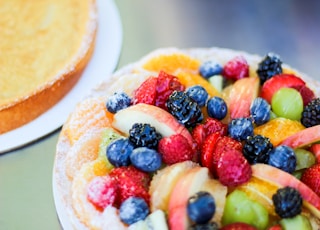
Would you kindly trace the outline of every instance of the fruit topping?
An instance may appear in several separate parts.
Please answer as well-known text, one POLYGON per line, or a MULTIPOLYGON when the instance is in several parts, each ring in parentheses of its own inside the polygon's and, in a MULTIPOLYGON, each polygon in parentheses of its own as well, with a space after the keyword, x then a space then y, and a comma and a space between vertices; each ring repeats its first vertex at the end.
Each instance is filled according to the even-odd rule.
POLYGON ((284 145, 281 145, 274 148, 270 151, 269 156, 268 164, 289 173, 293 173, 295 171, 296 165, 296 157, 295 153, 293 149, 289 147, 284 145))
POLYGON ((274 204, 275 210, 276 213, 282 218, 288 218, 293 217, 301 213, 302 209, 302 198, 298 190, 288 186, 286 186, 286 187, 278 189, 276 193, 276 194, 273 195, 272 199, 274 204))
POLYGON ((195 157, 195 153, 192 147, 184 136, 180 134, 176 134, 174 135, 170 135, 172 136, 162 138, 159 143, 158 150, 162 157, 163 162, 170 165, 176 163, 184 161, 191 160, 195 157))
POLYGON ((220 64, 215 61, 211 60, 207 61, 204 61, 206 62, 202 63, 199 69, 199 71, 200 75, 207 79, 211 77, 216 75, 220 75, 222 72, 223 68, 220 64))
POLYGON ((156 100, 156 94, 157 78, 155 77, 150 77, 144 81, 136 90, 134 90, 133 100, 133 104, 143 103, 147 104, 154 105, 156 100))
POLYGON ((252 174, 251 166, 250 165, 246 159, 242 154, 243 153, 239 151, 234 149, 224 150, 220 155, 220 158, 217 165, 217 173, 219 181, 224 185, 234 187, 232 186, 237 186, 246 182, 249 180, 252 174))
POLYGON ((188 87, 185 92, 191 98, 198 104, 198 106, 202 107, 206 105, 208 98, 209 95, 208 94, 204 87, 203 87, 200 85, 196 85, 194 86, 188 87))
POLYGON ((109 96, 106 102, 106 107, 108 111, 114 114, 115 113, 122 109, 129 107, 131 104, 131 99, 126 93, 122 92, 115 92, 113 95, 109 96))
POLYGON ((221 120, 225 118, 227 114, 227 105, 225 101, 221 98, 216 96, 211 98, 210 98, 207 103, 207 112, 209 116, 209 117, 216 118, 216 119, 221 120))
POLYGON ((301 95, 303 100, 303 105, 305 106, 309 103, 314 99, 315 99, 315 93, 306 85, 302 85, 304 86, 293 86, 292 88, 296 89, 301 95))
POLYGON ((315 98, 317 99, 313 99, 307 106, 305 106, 302 113, 301 122, 305 127, 309 127, 313 126, 318 125, 320 124, 320 98, 315 98))
POLYGON ((138 147, 133 150, 131 155, 130 156, 130 160, 133 166, 134 166, 138 169, 145 172, 154 172, 160 168, 162 163, 161 156, 156 150, 147 148, 148 147, 138 147))
POLYGON ((121 205, 119 209, 119 216, 121 220, 125 223, 129 225, 134 223, 140 220, 144 220, 148 215, 149 213, 149 209, 148 205, 145 201, 144 199, 137 197, 130 197, 124 201, 121 205))
POLYGON ((103 209, 108 206, 110 205, 114 205, 116 201, 117 197, 117 188, 118 190, 117 183, 108 175, 104 176, 101 176, 93 178, 88 185, 87 190, 87 199, 99 209, 103 209))
POLYGON ((195 224, 189 227, 188 230, 218 230, 220 229, 217 223, 213 222, 208 222, 210 223, 200 224, 195 224))
POLYGON ((319 197, 320 195, 320 164, 316 164, 305 170, 303 174, 302 173, 301 181, 311 188, 319 197))
POLYGON ((298 149, 294 149, 294 150, 296 157, 297 162, 296 167, 296 171, 298 170, 305 169, 310 167, 316 163, 316 159, 315 155, 311 152, 307 150, 303 149, 296 148, 298 149))
POLYGON ((255 227, 258 229, 266 229, 269 221, 269 218, 267 210, 264 207, 258 203, 249 199, 246 193, 236 189, 227 196, 226 202, 225 209, 222 221, 224 225, 239 222, 246 223, 255 227))
POLYGON ((271 78, 275 75, 283 73, 282 72, 282 62, 277 54, 272 53, 268 53, 264 58, 258 65, 257 73, 260 79, 260 80, 262 86, 265 82, 266 81, 271 78))
POLYGON ((197 103, 190 98, 186 93, 179 91, 174 91, 169 97, 167 101, 167 108, 170 113, 182 124, 188 128, 190 127, 194 127, 195 125, 203 120, 203 115, 201 110, 197 103))
POLYGON ((157 132, 155 128, 149 124, 139 123, 135 123, 129 131, 129 138, 130 142, 135 146, 133 147, 146 147, 156 149, 160 140, 163 136, 161 134, 157 132))
POLYGON ((238 80, 249 76, 249 66, 246 60, 243 56, 236 56, 227 62, 223 67, 222 75, 228 79, 234 80, 238 80))
POLYGON ((109 144, 106 150, 106 152, 107 158, 110 163, 116 167, 127 166, 130 164, 130 156, 134 148, 133 144, 130 142, 128 138, 121 138, 113 141, 109 144))
POLYGON ((269 138, 259 135, 253 135, 255 136, 250 136, 244 141, 243 150, 243 154, 250 164, 261 163, 267 163, 269 159, 269 155, 270 151, 274 148, 269 139, 269 138))
POLYGON ((248 136, 253 136, 253 126, 252 119, 250 118, 236 118, 238 119, 233 119, 228 125, 228 131, 230 136, 235 139, 240 141, 243 140, 247 139, 248 136))
MULTIPOLYGON (((209 134, 205 139, 202 146, 200 156, 200 162, 202 166, 206 167, 214 174, 216 171, 214 167, 214 160, 217 162, 220 156, 216 156, 216 159, 214 159, 215 152, 215 147, 218 140, 221 136, 221 134, 217 132, 216 132, 209 134)), ((220 154, 220 152, 217 153, 220 154)))
POLYGON ((293 120, 300 120, 302 111, 303 111, 303 100, 300 93, 296 90, 292 88, 287 88, 286 87, 279 89, 273 96, 271 102, 271 107, 276 116, 286 118, 293 120))
POLYGON ((236 223, 231 223, 226 225, 219 229, 222 230, 257 230, 257 228, 252 225, 246 224, 248 223, 234 222, 236 223))
MULTIPOLYGON (((310 230, 315 229, 311 226, 310 222, 306 216, 302 215, 296 215, 295 217, 289 218, 284 218, 279 221, 280 224, 282 228, 280 230, 282 229, 287 230, 296 229, 310 230)), ((317 226, 318 228, 318 225, 317 226)))
POLYGON ((267 101, 260 97, 258 97, 253 100, 253 101, 250 108, 250 114, 253 120, 253 121, 256 125, 260 125, 264 124, 270 120, 270 105, 267 101))
POLYGON ((215 202, 214 198, 210 193, 202 191, 200 191, 190 197, 187 202, 187 212, 188 216, 194 223, 199 224, 204 224, 209 222, 212 218, 215 213, 215 202))

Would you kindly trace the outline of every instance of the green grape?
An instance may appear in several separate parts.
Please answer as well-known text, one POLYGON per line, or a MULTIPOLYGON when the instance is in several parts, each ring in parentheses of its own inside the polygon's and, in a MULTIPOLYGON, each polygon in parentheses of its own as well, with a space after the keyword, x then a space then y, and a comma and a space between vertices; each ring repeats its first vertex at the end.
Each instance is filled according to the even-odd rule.
POLYGON ((280 219, 280 224, 283 230, 296 230, 294 229, 301 230, 312 230, 312 227, 309 221, 305 216, 302 215, 298 215, 292 218, 285 218, 281 220, 280 219))
POLYGON ((108 160, 106 156, 106 149, 109 144, 114 140, 119 138, 122 137, 122 136, 113 129, 111 128, 107 128, 107 129, 103 131, 102 135, 102 139, 99 146, 99 157, 102 157, 106 162, 108 170, 113 168, 113 166, 108 160))
POLYGON ((295 153, 297 162, 296 169, 297 170, 308 168, 315 164, 316 162, 316 160, 314 154, 309 151, 308 151, 304 149, 295 149, 294 151, 295 153))
POLYGON ((235 190, 228 195, 226 200, 225 207, 222 219, 222 222, 224 225, 236 222, 243 222, 254 226, 259 229, 265 229, 268 225, 269 221, 269 217, 268 212, 265 207, 258 203, 249 199, 245 192, 239 190, 235 190))
POLYGON ((303 100, 301 94, 296 90, 292 88, 280 88, 273 96, 271 102, 271 106, 272 110, 278 117, 282 117, 294 120, 300 120, 303 109, 303 100))

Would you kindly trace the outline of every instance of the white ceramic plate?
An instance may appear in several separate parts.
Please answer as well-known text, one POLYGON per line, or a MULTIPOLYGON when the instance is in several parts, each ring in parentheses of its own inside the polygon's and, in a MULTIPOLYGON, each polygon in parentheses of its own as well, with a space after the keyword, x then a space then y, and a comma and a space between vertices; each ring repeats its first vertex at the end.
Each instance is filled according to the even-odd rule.
POLYGON ((73 109, 77 102, 81 100, 85 95, 89 93, 91 89, 111 74, 117 65, 120 54, 122 43, 122 26, 118 10, 113 0, 97 0, 98 9, 99 25, 96 40, 96 45, 94 53, 81 78, 72 90, 57 104, 45 113, 33 121, 19 128, 1 135, 0 136, 0 153, 4 153, 10 151, 34 141, 48 134, 62 126, 69 114, 73 109))

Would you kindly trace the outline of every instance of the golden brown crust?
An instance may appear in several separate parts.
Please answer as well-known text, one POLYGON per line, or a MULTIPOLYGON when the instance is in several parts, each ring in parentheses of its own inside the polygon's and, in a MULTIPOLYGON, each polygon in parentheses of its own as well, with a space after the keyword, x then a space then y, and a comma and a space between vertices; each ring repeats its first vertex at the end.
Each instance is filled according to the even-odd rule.
MULTIPOLYGON (((33 120, 52 107, 70 91, 80 78, 83 71, 93 54, 95 41, 97 22, 95 0, 88 0, 88 12, 83 12, 87 16, 87 21, 83 29, 86 34, 80 35, 79 36, 83 37, 83 41, 79 45, 78 49, 74 55, 69 58, 69 63, 65 63, 61 65, 61 69, 58 74, 52 73, 53 76, 43 76, 43 82, 29 92, 22 95, 17 95, 17 98, 11 98, 10 100, 0 97, 0 134, 4 133, 19 127, 33 120)), ((56 60, 52 57, 52 64, 56 60)), ((61 49, 63 49, 63 44, 60 44, 61 49)), ((21 83, 17 82, 17 86, 21 85, 21 83)), ((8 76, 0 76, 4 78, 8 76)), ((75 26, 71 24, 70 27, 75 26)), ((57 31, 60 33, 64 31, 57 31)))

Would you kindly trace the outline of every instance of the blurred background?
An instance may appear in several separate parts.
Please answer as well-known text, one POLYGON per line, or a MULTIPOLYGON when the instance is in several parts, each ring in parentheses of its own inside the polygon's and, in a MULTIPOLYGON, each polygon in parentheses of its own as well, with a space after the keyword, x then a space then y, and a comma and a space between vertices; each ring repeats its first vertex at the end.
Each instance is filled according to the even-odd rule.
MULTIPOLYGON (((196 47, 208 47, 215 46, 242 50, 264 56, 269 51, 277 53, 284 62, 315 78, 320 79, 320 1, 314 0, 270 0, 266 1, 248 0, 174 0, 137 0, 133 1, 115 0, 123 24, 123 45, 119 61, 118 68, 136 60, 156 48, 173 46, 181 48, 196 47)), ((51 229, 60 229, 54 206, 51 186, 52 170, 56 144, 60 130, 60 129, 36 142, 27 146, 0 156, 0 229, 30 229, 34 230, 51 229)))

